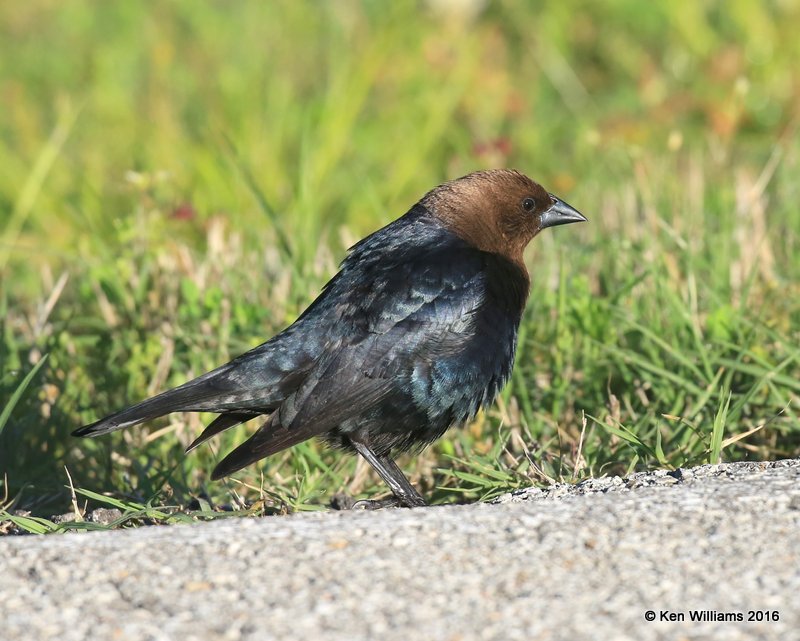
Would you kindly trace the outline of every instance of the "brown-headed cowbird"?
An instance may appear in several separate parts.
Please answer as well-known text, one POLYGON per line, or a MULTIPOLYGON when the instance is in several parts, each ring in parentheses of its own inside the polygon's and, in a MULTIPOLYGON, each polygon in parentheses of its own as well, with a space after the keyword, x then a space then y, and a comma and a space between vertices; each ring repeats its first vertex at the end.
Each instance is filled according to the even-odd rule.
MULTIPOLYGON (((318 297, 293 324, 267 342, 224 365, 189 382, 73 432, 79 436, 97 436, 177 411, 212 412, 220 414, 189 447, 187 452, 222 431, 260 415, 269 416, 257 431, 218 464, 211 478, 219 478, 312 437, 322 437, 328 444, 362 454, 395 494, 392 503, 412 507, 426 504, 391 458, 396 453, 421 448, 442 436, 450 426, 468 421, 483 406, 491 403, 510 376, 515 356, 518 329, 529 290, 529 276, 523 261, 523 249, 544 228, 587 220, 581 214, 517 170, 479 171, 436 187, 398 219, 357 243, 318 297)), ((379 504, 365 501, 365 508, 379 504)))

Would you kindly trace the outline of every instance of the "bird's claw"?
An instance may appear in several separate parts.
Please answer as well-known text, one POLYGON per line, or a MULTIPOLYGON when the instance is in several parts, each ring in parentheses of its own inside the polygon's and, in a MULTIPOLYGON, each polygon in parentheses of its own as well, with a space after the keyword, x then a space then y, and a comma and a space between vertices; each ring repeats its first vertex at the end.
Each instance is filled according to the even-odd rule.
POLYGON ((384 499, 374 500, 360 500, 353 503, 351 509, 356 510, 375 510, 390 507, 399 507, 403 505, 397 497, 393 496, 384 499))
POLYGON ((338 510, 367 510, 371 511, 385 508, 402 507, 418 507, 426 505, 423 500, 415 501, 411 498, 404 500, 396 496, 392 496, 382 499, 369 499, 355 500, 350 496, 343 494, 335 494, 331 501, 331 508, 338 510))

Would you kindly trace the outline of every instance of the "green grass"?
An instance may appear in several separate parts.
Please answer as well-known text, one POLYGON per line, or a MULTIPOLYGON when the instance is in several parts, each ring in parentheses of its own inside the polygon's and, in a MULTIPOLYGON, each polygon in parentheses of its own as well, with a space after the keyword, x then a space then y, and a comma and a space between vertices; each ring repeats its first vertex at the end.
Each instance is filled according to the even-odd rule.
POLYGON ((631 470, 746 459, 773 459, 800 455, 800 144, 797 133, 800 98, 800 9, 788 3, 717 2, 493 3, 477 15, 437 13, 425 2, 126 3, 36 2, 0 8, 0 509, 31 511, 18 526, 35 532, 67 529, 40 517, 73 509, 71 484, 78 508, 120 502, 124 524, 201 519, 240 513, 322 509, 337 491, 368 497, 386 492, 379 480, 358 461, 307 442, 216 484, 208 480, 215 463, 253 428, 240 427, 186 457, 182 451, 212 416, 177 415, 97 440, 74 440, 68 433, 79 425, 197 375, 258 344, 293 320, 316 295, 353 242, 401 214, 432 185, 475 169, 499 166, 520 167, 587 215, 591 223, 544 232, 527 253, 533 280, 513 378, 494 407, 418 456, 400 460, 414 482, 436 502, 481 500, 515 487, 631 470))

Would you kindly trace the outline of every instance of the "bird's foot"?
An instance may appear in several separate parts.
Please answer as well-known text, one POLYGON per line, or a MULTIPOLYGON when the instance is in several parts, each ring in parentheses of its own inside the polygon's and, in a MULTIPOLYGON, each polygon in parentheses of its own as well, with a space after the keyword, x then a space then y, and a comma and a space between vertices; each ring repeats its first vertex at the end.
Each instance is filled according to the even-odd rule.
POLYGON ((338 510, 367 510, 371 511, 385 508, 400 507, 421 507, 426 505, 424 501, 418 496, 419 500, 413 500, 417 497, 409 497, 402 499, 396 496, 391 496, 383 499, 371 500, 366 499, 356 500, 349 496, 344 494, 337 494, 332 498, 331 505, 332 508, 338 510))
POLYGON ((392 496, 384 499, 374 500, 361 500, 354 502, 351 509, 356 510, 375 510, 390 507, 399 507, 404 506, 396 496, 392 496))

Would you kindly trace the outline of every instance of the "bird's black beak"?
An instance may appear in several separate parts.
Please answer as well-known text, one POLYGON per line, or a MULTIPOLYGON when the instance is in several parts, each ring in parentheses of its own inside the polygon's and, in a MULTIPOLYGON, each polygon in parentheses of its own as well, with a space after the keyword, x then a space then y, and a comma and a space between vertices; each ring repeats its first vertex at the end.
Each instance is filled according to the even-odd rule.
POLYGON ((587 218, 571 206, 560 199, 550 194, 553 202, 552 206, 540 216, 540 225, 541 229, 566 224, 580 222, 586 222, 587 218))

